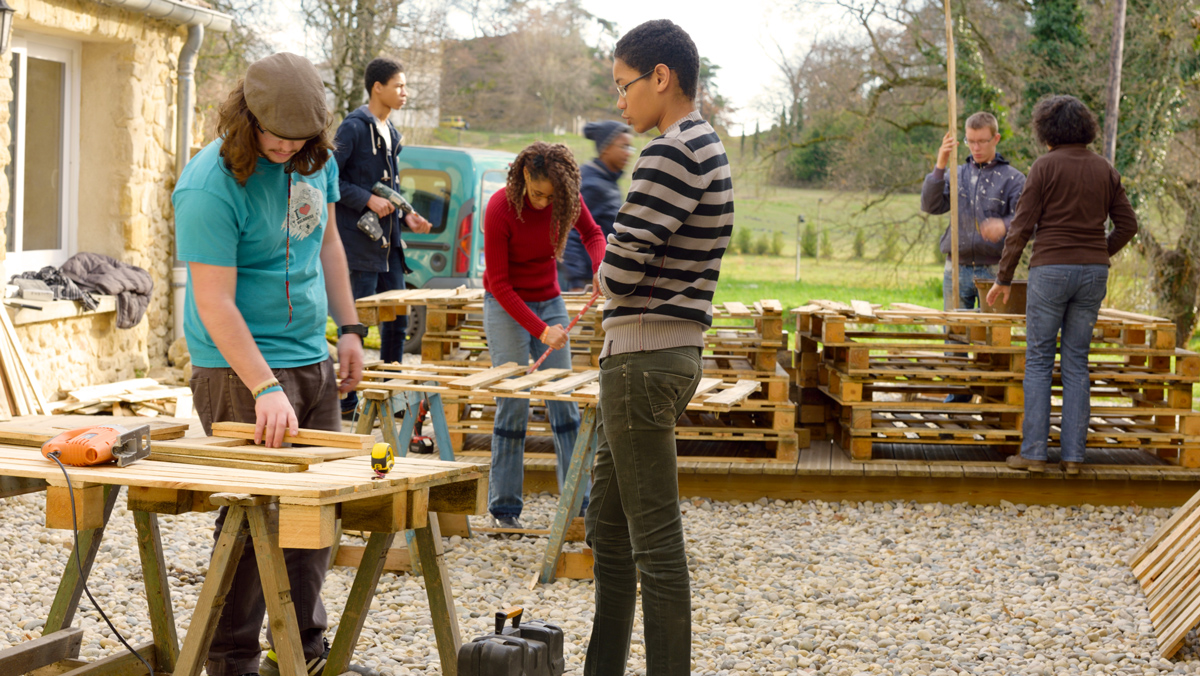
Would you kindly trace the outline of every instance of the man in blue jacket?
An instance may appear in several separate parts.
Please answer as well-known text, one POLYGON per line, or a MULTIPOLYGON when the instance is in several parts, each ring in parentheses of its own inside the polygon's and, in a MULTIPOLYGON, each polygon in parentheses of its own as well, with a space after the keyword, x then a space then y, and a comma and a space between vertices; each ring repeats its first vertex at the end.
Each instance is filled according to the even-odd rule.
MULTIPOLYGON (((431 224, 417 213, 409 214, 402 223, 392 202, 371 193, 372 186, 379 181, 397 191, 397 157, 402 148, 401 136, 388 119, 392 112, 404 106, 408 96, 405 73, 401 64, 392 58, 380 57, 371 61, 365 70, 364 83, 370 100, 345 118, 337 130, 335 157, 339 170, 341 198, 336 204, 336 219, 350 271, 351 289, 355 299, 386 291, 404 288, 404 275, 407 270, 401 239, 402 227, 407 224, 413 233, 430 232, 431 224), (377 214, 383 235, 375 239, 359 228, 359 221, 369 210, 377 214)), ((381 359, 386 363, 401 362, 407 321, 404 316, 380 325, 381 359)), ((352 414, 357 405, 357 396, 351 391, 342 404, 343 416, 352 414)))
MULTIPOLYGON (((597 157, 592 161, 580 167, 581 180, 580 193, 595 222, 600 226, 606 239, 615 232, 614 222, 624 200, 618 182, 633 152, 631 127, 619 122, 604 120, 588 123, 584 128, 584 136, 595 143, 597 157)), ((592 281, 592 262, 577 231, 572 230, 569 234, 562 264, 558 267, 561 291, 579 291, 592 281)))
MULTIPOLYGON (((978 112, 967 118, 965 136, 970 153, 966 162, 958 166, 959 297, 956 303, 952 301, 951 233, 949 224, 940 241, 940 250, 946 257, 943 285, 944 309, 971 309, 982 303, 974 279, 995 280, 997 266, 1003 253, 1005 237, 1015 214, 1017 203, 1025 185, 1025 176, 997 152, 997 145, 1001 139, 996 118, 988 112, 978 112)), ((947 132, 938 153, 934 170, 925 177, 921 195, 921 211, 931 214, 944 214, 950 210, 949 181, 944 172, 958 143, 953 132, 947 132)), ((949 403, 965 403, 971 401, 971 395, 951 394, 945 400, 949 403)))

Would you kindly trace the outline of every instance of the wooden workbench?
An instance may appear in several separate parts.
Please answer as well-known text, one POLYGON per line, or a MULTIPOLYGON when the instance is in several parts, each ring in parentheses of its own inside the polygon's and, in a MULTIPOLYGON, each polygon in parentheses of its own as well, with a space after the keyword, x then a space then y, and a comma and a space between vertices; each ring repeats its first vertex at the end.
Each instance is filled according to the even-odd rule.
POLYGON ((395 534, 412 528, 424 574, 443 673, 454 675, 460 638, 451 587, 437 535, 437 513, 480 515, 486 507, 487 469, 475 464, 400 458, 386 478, 376 479, 360 456, 311 465, 307 471, 286 474, 142 460, 128 467, 69 468, 70 490, 59 468, 31 447, 0 446, 0 497, 46 489, 46 527, 71 529, 71 492, 78 515, 79 549, 70 555, 41 637, 0 653, 0 674, 20 673, 53 663, 69 674, 139 673, 145 669, 127 652, 88 664, 77 659, 83 630, 71 626, 78 602, 121 487, 128 488, 128 506, 135 520, 154 640, 136 648, 158 673, 197 676, 200 672, 248 535, 252 535, 281 670, 287 676, 304 674, 304 661, 281 548, 323 548, 333 545, 338 517, 345 529, 372 532, 348 598, 324 674, 336 676, 346 672, 395 534), (215 510, 220 505, 230 507, 181 648, 178 643, 156 515, 215 510))

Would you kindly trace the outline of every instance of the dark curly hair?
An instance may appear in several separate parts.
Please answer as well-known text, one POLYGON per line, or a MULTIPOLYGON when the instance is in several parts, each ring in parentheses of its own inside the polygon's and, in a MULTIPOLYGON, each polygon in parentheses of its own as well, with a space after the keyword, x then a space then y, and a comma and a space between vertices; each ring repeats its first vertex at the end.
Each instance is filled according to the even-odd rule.
POLYGON ((389 81, 399 73, 404 72, 403 66, 398 60, 388 57, 378 57, 369 62, 364 72, 364 86, 369 97, 375 83, 378 82, 386 86, 389 81))
POLYGON ((1042 99, 1035 105, 1032 115, 1032 123, 1037 140, 1048 146, 1053 147, 1070 144, 1089 144, 1098 136, 1099 128, 1097 118, 1083 102, 1073 96, 1065 95, 1053 95, 1042 99))
MULTIPOLYGON (((219 110, 218 135, 223 139, 220 154, 227 170, 231 172, 239 184, 244 187, 250 176, 254 174, 261 151, 256 132, 258 121, 247 105, 244 94, 244 81, 239 81, 219 110)), ((335 148, 328 126, 315 137, 308 139, 300 150, 288 160, 284 170, 308 176, 320 171, 331 157, 331 151, 335 148)))
POLYGON ((686 31, 669 20, 662 19, 644 22, 621 37, 615 47, 614 56, 641 74, 650 71, 661 63, 676 72, 682 92, 688 99, 695 99, 699 73, 699 56, 695 44, 686 31))
POLYGON ((523 149, 510 166, 506 186, 506 195, 508 202, 520 220, 525 200, 526 185, 524 172, 528 170, 532 180, 549 179, 553 186, 554 196, 552 203, 552 222, 554 226, 552 236, 556 258, 561 259, 570 230, 574 227, 581 211, 580 192, 580 173, 573 155, 565 144, 552 144, 538 141, 523 149))

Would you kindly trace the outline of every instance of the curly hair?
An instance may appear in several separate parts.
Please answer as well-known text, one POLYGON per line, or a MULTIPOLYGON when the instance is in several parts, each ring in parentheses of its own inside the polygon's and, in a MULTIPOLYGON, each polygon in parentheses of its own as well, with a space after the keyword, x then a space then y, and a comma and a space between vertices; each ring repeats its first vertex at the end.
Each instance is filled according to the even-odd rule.
MULTIPOLYGON (((261 150, 256 133, 258 121, 247 105, 244 94, 244 82, 240 81, 219 109, 218 134, 223 140, 220 153, 225 165, 242 187, 254 173, 261 150)), ((301 150, 291 157, 284 170, 308 176, 320 171, 330 158, 334 145, 327 127, 317 136, 307 140, 301 150)))
POLYGON ((1032 123, 1037 140, 1048 146, 1053 147, 1070 144, 1089 144, 1098 136, 1099 128, 1097 119, 1091 110, 1079 99, 1068 95, 1053 95, 1042 99, 1035 105, 1032 115, 1032 123))
POLYGON ((534 180, 550 180, 554 189, 554 198, 552 202, 552 241, 555 247, 555 257, 561 260, 568 235, 580 215, 581 205, 579 196, 581 179, 579 170, 573 155, 567 146, 559 143, 553 144, 538 141, 523 149, 510 166, 506 186, 506 196, 518 219, 522 218, 526 190, 525 171, 529 172, 530 178, 534 180))
POLYGON ((644 22, 631 30, 619 39, 612 55, 640 73, 648 72, 661 63, 676 72, 683 95, 690 99, 696 99, 699 73, 699 59, 697 47, 687 32, 669 20, 664 19, 644 22))

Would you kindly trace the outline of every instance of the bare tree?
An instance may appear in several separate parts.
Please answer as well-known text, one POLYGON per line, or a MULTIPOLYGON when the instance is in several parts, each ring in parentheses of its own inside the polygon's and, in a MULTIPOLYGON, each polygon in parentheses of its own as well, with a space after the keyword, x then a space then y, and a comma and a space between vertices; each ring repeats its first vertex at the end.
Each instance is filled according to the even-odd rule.
POLYGON ((365 96, 362 80, 366 65, 373 59, 394 49, 397 30, 403 26, 400 9, 404 0, 302 0, 301 4, 310 34, 321 36, 323 41, 322 48, 325 58, 323 65, 328 79, 326 84, 334 96, 334 115, 344 117, 364 102, 365 96))

